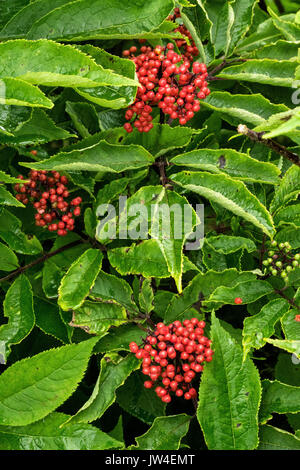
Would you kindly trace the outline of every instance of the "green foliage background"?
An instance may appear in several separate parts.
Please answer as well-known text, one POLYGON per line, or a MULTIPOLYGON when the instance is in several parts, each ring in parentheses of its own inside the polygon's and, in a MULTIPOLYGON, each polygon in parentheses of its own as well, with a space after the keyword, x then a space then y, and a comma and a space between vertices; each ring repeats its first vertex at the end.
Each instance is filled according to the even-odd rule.
POLYGON ((300 189, 300 131, 299 82, 300 12, 296 1, 208 0, 131 0, 127 4, 119 0, 0 0, 0 292, 2 308, 0 312, 0 450, 29 450, 180 449, 300 449, 300 325, 294 319, 300 308, 300 268, 296 268, 285 281, 267 274, 263 264, 272 239, 290 244, 295 254, 300 247, 300 207, 298 197, 300 189), (123 128, 125 109, 134 101, 138 86, 133 62, 122 58, 122 51, 146 38, 153 47, 181 37, 167 17, 177 5, 181 8, 182 17, 200 52, 200 59, 208 65, 210 95, 201 104, 201 111, 184 127, 160 122, 158 113, 150 134, 126 133, 123 128), (197 410, 179 398, 165 407, 152 390, 144 390, 140 362, 128 351, 130 341, 140 342, 148 323, 195 317, 205 319, 215 352, 213 361, 206 365, 200 381, 197 410), (160 200, 205 205, 205 240, 200 251, 185 251, 182 243, 151 239, 140 242, 96 239, 97 205, 117 202, 120 195, 128 195, 128 207, 140 201, 150 205, 153 194, 160 200), (73 233, 61 239, 34 224, 34 210, 16 200, 13 186, 19 173, 27 175, 29 169, 58 170, 71 181, 71 193, 83 198, 83 213, 73 233), (261 139, 253 140, 236 129, 241 123, 261 139), (162 184, 159 168, 165 164, 168 186, 162 184), (243 298, 243 305, 234 305, 236 296, 243 298))

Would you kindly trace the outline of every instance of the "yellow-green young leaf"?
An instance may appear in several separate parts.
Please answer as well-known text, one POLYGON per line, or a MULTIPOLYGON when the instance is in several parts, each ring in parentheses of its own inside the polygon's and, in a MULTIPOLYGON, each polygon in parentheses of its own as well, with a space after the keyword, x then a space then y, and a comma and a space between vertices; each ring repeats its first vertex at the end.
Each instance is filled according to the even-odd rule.
POLYGON ((2 205, 20 207, 26 207, 14 197, 13 197, 11 193, 5 189, 1 184, 0 187, 0 204, 2 205))
POLYGON ((295 355, 300 358, 300 340, 282 340, 276 339, 264 338, 265 341, 279 348, 287 351, 295 355))
POLYGON ((300 411, 300 387, 297 387, 285 384, 278 381, 262 380, 262 396, 259 415, 259 422, 264 423, 271 419, 273 413, 283 414, 288 413, 296 413, 300 411))
POLYGON ((258 314, 245 318, 243 332, 243 343, 244 359, 246 358, 251 348, 259 349, 265 345, 265 339, 273 335, 275 331, 275 325, 280 318, 289 310, 289 303, 284 299, 274 299, 265 305, 258 314))
POLYGON ((124 447, 123 443, 113 438, 99 429, 89 424, 73 424, 59 428, 66 420, 69 416, 62 413, 53 412, 48 416, 41 420, 26 426, 0 426, 0 450, 74 450, 98 450, 115 449, 124 447))
POLYGON ((4 312, 4 316, 8 318, 8 322, 0 327, 0 355, 4 356, 5 363, 10 350, 10 345, 20 343, 24 338, 28 336, 34 325, 35 321, 33 306, 33 297, 31 285, 26 276, 23 274, 17 278, 7 291, 3 304, 4 312))
POLYGON ((276 188, 274 196, 270 206, 270 210, 273 214, 277 212, 280 208, 284 206, 289 202, 297 199, 300 192, 300 168, 296 165, 292 165, 285 174, 281 181, 280 185, 276 188))
POLYGON ((126 146, 110 144, 103 140, 93 146, 85 149, 78 150, 74 150, 70 152, 61 152, 46 160, 29 163, 22 163, 20 165, 38 170, 42 169, 46 170, 67 171, 94 171, 115 173, 119 173, 128 170, 134 170, 148 166, 152 164, 154 160, 152 156, 144 149, 140 146, 134 145, 126 146))
POLYGON ((196 132, 192 128, 176 126, 178 127, 171 127, 167 124, 154 124, 150 133, 141 133, 136 129, 124 138, 123 143, 127 145, 132 144, 139 144, 156 157, 160 156, 173 149, 186 146, 190 142, 192 135, 196 132))
POLYGON ((12 250, 4 244, 0 243, 0 270, 3 271, 12 271, 18 268, 19 266, 18 258, 12 250))
POLYGON ((21 40, 9 41, 0 44, 1 63, 0 66, 0 77, 7 77, 18 78, 30 83, 47 86, 80 87, 111 86, 137 86, 137 82, 133 80, 114 73, 110 70, 106 70, 100 66, 96 64, 94 60, 74 47, 45 40, 31 41, 20 39, 21 40))
MULTIPOLYGON (((54 10, 43 17, 33 25, 27 36, 29 39, 38 39, 42 37, 50 39, 76 41, 84 41, 90 39, 109 39, 116 38, 123 39, 135 37, 139 37, 144 38, 149 33, 158 28, 170 13, 174 6, 173 0, 165 0, 163 3, 159 0, 151 0, 142 3, 138 0, 131 0, 129 4, 126 4, 120 0, 94 0, 92 3, 88 0, 80 0, 82 1, 73 2, 54 10)), ((163 33, 156 37, 164 37, 163 33)))
POLYGON ((14 105, 21 106, 38 107, 53 108, 53 102, 47 98, 41 90, 27 82, 19 79, 13 78, 2 78, 0 81, 0 105, 14 105))
POLYGON ((221 78, 258 83, 276 86, 291 87, 295 80, 295 74, 297 66, 296 62, 285 60, 280 61, 269 59, 249 59, 247 62, 227 68, 217 76, 221 78))
MULTIPOLYGON (((20 179, 18 178, 13 177, 7 174, 3 171, 0 170, 0 184, 5 183, 13 184, 20 183, 20 179)), ((27 181, 29 181, 24 179, 23 182, 27 181)))
POLYGON ((299 310, 295 309, 292 309, 284 315, 281 319, 282 330, 283 330, 286 339, 291 340, 300 340, 300 322, 296 321, 295 318, 299 313, 299 310))
POLYGON ((278 184, 280 181, 279 177, 280 171, 276 166, 270 163, 259 161, 245 154, 232 149, 199 149, 179 155, 170 160, 177 166, 189 167, 201 170, 205 170, 214 173, 225 173, 234 178, 249 182, 258 182, 270 184, 278 184))
POLYGON ((47 14, 51 11, 63 5, 71 2, 71 0, 36 0, 33 2, 31 2, 18 11, 16 15, 10 17, 10 20, 8 21, 0 32, 0 36, 1 40, 8 39, 13 39, 25 37, 28 32, 31 28, 34 23, 41 18, 47 14))
POLYGON ((293 434, 281 429, 268 425, 264 425, 260 427, 259 438, 259 443, 258 450, 300 450, 300 440, 293 434))
POLYGON ((45 351, 34 356, 15 363, 2 373, 0 377, 0 424, 7 426, 23 426, 39 420, 46 416, 62 404, 74 391, 81 380, 86 369, 93 347, 99 338, 93 338, 83 342, 45 351))
POLYGON ((249 358, 243 361, 242 347, 223 329, 213 313, 211 331, 212 347, 215 352, 212 361, 204 366, 199 392, 199 402, 197 416, 204 434, 205 441, 210 450, 248 450, 255 449, 258 443, 258 412, 261 394, 260 378, 257 369, 249 358))
POLYGON ((275 233, 275 229, 271 215, 256 197, 248 189, 243 182, 237 181, 227 175, 221 174, 212 174, 205 172, 189 172, 185 171, 170 176, 171 180, 177 184, 210 200, 220 205, 228 210, 250 222, 261 229, 265 233, 272 238, 275 233))
POLYGON ((191 416, 184 414, 173 415, 175 416, 156 417, 150 429, 144 434, 136 438, 137 446, 131 446, 130 450, 178 450, 180 446, 181 440, 186 434, 188 431, 191 416))
POLYGON ((280 104, 274 104, 260 94, 245 95, 239 94, 234 95, 228 92, 223 92, 215 91, 209 95, 206 99, 201 102, 202 107, 206 107, 212 110, 220 113, 221 117, 231 125, 237 126, 241 123, 247 123, 254 126, 264 123, 272 114, 283 112, 288 110, 287 106, 280 104))
POLYGON ((96 334, 102 336, 106 333, 111 326, 119 326, 127 321, 126 309, 115 303, 95 302, 85 301, 81 307, 74 311, 73 315, 72 324, 73 327, 79 327, 92 334, 96 334))
POLYGON ((33 145, 39 143, 46 143, 55 140, 61 140, 76 136, 57 126, 51 118, 41 109, 34 108, 30 120, 25 123, 19 130, 14 131, 12 136, 0 135, 0 142, 4 144, 25 145, 33 145))
POLYGON ((131 354, 124 358, 118 357, 119 362, 115 362, 108 356, 104 356, 101 362, 101 369, 100 374, 96 383, 92 394, 89 399, 76 414, 67 421, 67 423, 72 422, 78 423, 87 422, 91 422, 101 417, 104 413, 114 402, 116 398, 116 389, 121 386, 132 372, 140 367, 140 361, 133 355, 131 354))
POLYGON ((103 256, 100 250, 94 249, 88 249, 73 263, 63 278, 59 288, 59 296, 58 301, 59 305, 63 310, 74 309, 78 308, 84 301, 93 285, 102 265, 103 256))
POLYGON ((10 248, 18 253, 30 255, 36 255, 42 251, 42 247, 36 236, 30 237, 24 234, 21 230, 22 225, 21 221, 7 210, 2 208, 2 211, 0 208, 0 238, 4 240, 8 244, 10 248))

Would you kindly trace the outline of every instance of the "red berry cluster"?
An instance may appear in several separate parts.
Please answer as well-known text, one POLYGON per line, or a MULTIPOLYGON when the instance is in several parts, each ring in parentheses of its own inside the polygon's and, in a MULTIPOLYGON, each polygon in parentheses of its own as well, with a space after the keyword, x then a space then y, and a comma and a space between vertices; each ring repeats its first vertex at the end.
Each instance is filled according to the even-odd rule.
POLYGON ((137 75, 139 81, 141 85, 138 90, 136 100, 126 112, 125 117, 129 121, 123 126, 127 132, 133 132, 132 123, 141 132, 149 132, 153 126, 151 113, 153 106, 158 106, 164 114, 169 115, 171 119, 179 119, 179 125, 185 125, 200 109, 200 105, 199 101, 209 95, 210 91, 207 87, 206 77, 208 76, 206 65, 195 61, 191 66, 191 61, 174 51, 174 45, 170 42, 166 47, 158 46, 154 49, 149 46, 142 46, 140 50, 141 54, 134 56, 137 49, 134 45, 130 49, 123 52, 124 57, 130 57, 135 62, 137 75))
POLYGON ((164 403, 169 403, 171 400, 171 391, 178 397, 184 396, 186 400, 195 398, 197 394, 195 389, 191 384, 197 373, 202 372, 204 363, 212 360, 213 352, 210 347, 212 342, 203 335, 205 325, 205 321, 199 321, 196 317, 189 320, 184 320, 183 323, 177 320, 167 326, 163 323, 158 323, 153 334, 147 337, 142 347, 139 347, 135 342, 131 342, 129 346, 131 351, 135 354, 138 359, 143 359, 143 373, 151 378, 143 383, 146 388, 152 388, 155 382, 157 383, 155 391, 164 403), (161 385, 158 384, 161 380, 161 385))
POLYGON ((68 232, 73 230, 75 222, 74 217, 78 217, 81 211, 79 207, 82 201, 81 197, 77 197, 68 202, 65 199, 70 197, 67 189, 68 179, 56 171, 48 172, 44 170, 39 171, 31 170, 27 181, 21 182, 25 179, 22 174, 17 177, 22 181, 14 186, 17 193, 16 199, 26 205, 30 199, 37 212, 35 218, 37 226, 48 228, 49 231, 56 232, 60 236, 65 236, 68 232))
MULTIPOLYGON (((199 54, 199 51, 194 42, 191 34, 185 26, 184 24, 179 24, 177 28, 174 29, 174 32, 180 32, 182 35, 187 37, 189 41, 190 45, 189 46, 188 42, 183 39, 179 39, 175 40, 176 44, 179 49, 182 48, 184 49, 184 54, 187 59, 192 61, 195 56, 196 58, 199 54)), ((172 21, 176 21, 177 19, 181 17, 180 10, 179 8, 175 8, 174 13, 168 17, 168 20, 172 21)))

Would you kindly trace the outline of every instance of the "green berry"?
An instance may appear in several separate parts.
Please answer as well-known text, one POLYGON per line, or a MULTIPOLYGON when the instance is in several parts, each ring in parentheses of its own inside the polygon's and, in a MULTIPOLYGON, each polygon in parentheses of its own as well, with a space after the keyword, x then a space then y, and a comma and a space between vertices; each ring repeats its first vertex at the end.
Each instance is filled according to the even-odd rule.
POLYGON ((276 269, 272 269, 271 273, 272 273, 273 276, 276 276, 278 273, 276 269))
POLYGON ((295 261, 292 261, 292 265, 295 267, 298 267, 299 264, 297 260, 293 260, 295 261))
POLYGON ((295 253, 294 259, 298 261, 300 260, 300 255, 298 252, 296 255, 295 253))
POLYGON ((281 249, 285 248, 285 243, 280 243, 279 246, 280 250, 281 249))
POLYGON ((271 246, 276 247, 277 245, 277 241, 273 240, 271 242, 271 246))
POLYGON ((264 260, 263 263, 264 266, 269 266, 269 264, 268 260, 264 260))
POLYGON ((278 267, 281 268, 282 266, 282 262, 280 261, 278 261, 274 264, 278 267))
POLYGON ((274 254, 274 251, 269 251, 268 254, 271 258, 274 254))
POLYGON ((292 266, 288 265, 286 268, 286 270, 288 273, 292 271, 293 270, 292 266))
POLYGON ((281 273, 281 277, 284 278, 288 277, 287 276, 287 275, 286 271, 282 271, 281 273))

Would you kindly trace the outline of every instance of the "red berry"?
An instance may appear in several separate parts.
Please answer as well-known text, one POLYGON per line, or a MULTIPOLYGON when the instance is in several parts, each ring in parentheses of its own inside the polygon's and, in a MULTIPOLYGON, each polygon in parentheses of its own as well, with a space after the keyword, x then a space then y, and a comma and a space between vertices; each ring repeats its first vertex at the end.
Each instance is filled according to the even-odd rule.
POLYGON ((234 301, 235 303, 236 304, 242 304, 243 302, 242 298, 238 297, 237 298, 236 297, 234 301))

